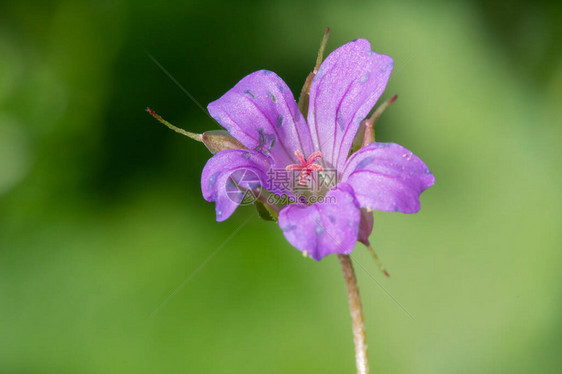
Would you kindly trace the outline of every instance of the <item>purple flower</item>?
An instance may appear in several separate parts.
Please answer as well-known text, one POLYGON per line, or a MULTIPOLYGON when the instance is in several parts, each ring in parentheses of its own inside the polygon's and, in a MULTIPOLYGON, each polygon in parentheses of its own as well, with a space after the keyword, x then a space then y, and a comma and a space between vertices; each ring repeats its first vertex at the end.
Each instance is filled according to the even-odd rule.
POLYGON ((293 203, 281 207, 277 221, 287 240, 295 247, 317 261, 330 253, 349 254, 358 240, 365 242, 372 229, 372 210, 393 211, 415 214, 420 208, 419 195, 434 183, 434 177, 424 163, 410 151, 395 143, 372 143, 349 155, 351 147, 360 125, 385 90, 394 62, 389 56, 373 53, 368 40, 358 39, 339 48, 330 54, 320 67, 310 86, 309 107, 306 121, 301 113, 289 88, 275 73, 263 70, 246 76, 222 97, 208 105, 210 115, 247 149, 227 149, 214 155, 206 164, 202 174, 202 191, 205 199, 216 203, 217 222, 227 219, 242 201, 229 196, 229 185, 252 190, 260 185, 276 196, 287 196, 293 203), (272 173, 284 172, 288 183, 272 183, 272 173), (254 177, 247 180, 232 177, 240 170, 250 171, 254 177))

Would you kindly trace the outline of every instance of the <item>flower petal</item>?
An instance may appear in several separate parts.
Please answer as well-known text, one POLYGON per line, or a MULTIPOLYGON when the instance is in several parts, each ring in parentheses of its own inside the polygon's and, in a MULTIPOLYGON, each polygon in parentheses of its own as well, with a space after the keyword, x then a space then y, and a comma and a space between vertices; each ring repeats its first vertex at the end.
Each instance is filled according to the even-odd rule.
POLYGON ((257 150, 271 156, 276 166, 282 168, 297 161, 294 155, 295 150, 300 150, 307 156, 314 150, 308 127, 304 118, 300 112, 291 91, 282 79, 272 72, 263 70, 252 73, 244 78, 219 99, 209 104, 208 109, 211 116, 237 139, 249 149, 257 150))
POLYGON ((217 221, 224 221, 230 216, 242 201, 244 197, 244 193, 238 188, 236 184, 246 189, 252 190, 259 186, 266 186, 267 182, 267 172, 270 167, 270 161, 258 152, 245 150, 226 150, 218 153, 208 160, 203 170, 202 174, 201 185, 204 199, 210 202, 216 202, 216 217, 217 221))
POLYGON ((282 209, 279 216, 279 225, 290 244, 302 251, 317 261, 329 254, 336 253, 349 254, 353 249, 357 240, 360 218, 360 212, 354 197, 352 188, 345 183, 340 183, 329 191, 322 202, 318 202, 309 206, 301 204, 291 204, 282 209))
POLYGON ((435 179, 424 162, 410 151, 400 145, 392 143, 373 143, 353 154, 347 161, 341 180, 351 185, 361 208, 366 208, 370 210, 395 211, 406 213, 416 213, 420 208, 419 196, 426 189, 434 184, 435 179))
POLYGON ((328 167, 334 167, 341 170, 348 155, 353 140, 361 121, 367 116, 385 89, 393 67, 393 60, 389 56, 373 53, 370 44, 366 39, 358 39, 342 46, 330 54, 322 64, 311 85, 308 121, 315 149, 322 152, 328 167))

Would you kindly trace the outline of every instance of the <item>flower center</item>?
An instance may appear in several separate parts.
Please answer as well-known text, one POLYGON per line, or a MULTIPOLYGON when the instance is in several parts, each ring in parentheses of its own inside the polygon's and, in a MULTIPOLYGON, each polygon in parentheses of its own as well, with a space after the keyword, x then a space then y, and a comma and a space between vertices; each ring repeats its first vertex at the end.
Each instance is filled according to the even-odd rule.
POLYGON ((300 170, 299 179, 299 184, 306 185, 307 181, 307 178, 311 175, 312 171, 322 171, 323 167, 313 162, 317 159, 322 157, 322 153, 318 151, 313 153, 306 159, 302 153, 298 149, 294 153, 298 160, 299 160, 300 164, 291 164, 286 167, 286 171, 290 172, 294 170, 300 170))

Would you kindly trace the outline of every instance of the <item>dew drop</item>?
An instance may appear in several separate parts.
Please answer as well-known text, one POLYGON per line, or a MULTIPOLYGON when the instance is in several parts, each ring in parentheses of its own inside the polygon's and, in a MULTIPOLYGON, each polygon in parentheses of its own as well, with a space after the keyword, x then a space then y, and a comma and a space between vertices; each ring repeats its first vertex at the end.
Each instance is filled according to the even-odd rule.
POLYGON ((408 162, 411 159, 413 154, 411 153, 413 152, 408 152, 410 153, 406 153, 401 156, 406 159, 408 162))
POLYGON ((217 172, 215 173, 209 177, 207 185, 209 190, 215 190, 216 186, 217 179, 221 172, 217 172))

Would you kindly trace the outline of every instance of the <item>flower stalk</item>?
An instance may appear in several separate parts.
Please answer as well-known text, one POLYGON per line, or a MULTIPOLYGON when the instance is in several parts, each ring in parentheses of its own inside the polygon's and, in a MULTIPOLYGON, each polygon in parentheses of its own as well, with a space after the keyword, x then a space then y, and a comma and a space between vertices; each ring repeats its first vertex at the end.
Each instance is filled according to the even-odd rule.
POLYGON ((357 280, 350 256, 342 254, 338 254, 338 258, 343 272, 347 290, 350 313, 352 320, 353 337, 355 348, 355 355, 357 371, 357 374, 369 374, 369 367, 367 353, 367 344, 360 297, 357 280))

